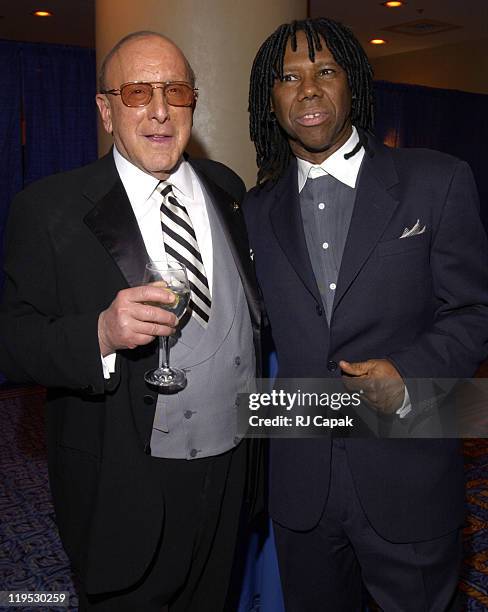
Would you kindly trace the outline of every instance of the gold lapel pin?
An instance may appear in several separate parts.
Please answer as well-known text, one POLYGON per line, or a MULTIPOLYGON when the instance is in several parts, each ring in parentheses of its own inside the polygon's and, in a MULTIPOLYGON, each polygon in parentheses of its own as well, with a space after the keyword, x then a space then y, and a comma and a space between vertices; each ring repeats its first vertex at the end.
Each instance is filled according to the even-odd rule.
POLYGON ((232 205, 233 206, 233 210, 234 212, 238 212, 240 208, 239 203, 236 201, 234 201, 232 205))

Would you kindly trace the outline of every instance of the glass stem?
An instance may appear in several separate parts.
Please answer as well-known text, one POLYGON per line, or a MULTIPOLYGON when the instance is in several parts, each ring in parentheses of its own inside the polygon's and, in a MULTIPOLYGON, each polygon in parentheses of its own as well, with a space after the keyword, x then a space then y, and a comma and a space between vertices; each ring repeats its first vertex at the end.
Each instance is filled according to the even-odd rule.
POLYGON ((169 341, 169 337, 164 335, 161 339, 163 344, 162 359, 162 368, 169 369, 170 350, 169 341))

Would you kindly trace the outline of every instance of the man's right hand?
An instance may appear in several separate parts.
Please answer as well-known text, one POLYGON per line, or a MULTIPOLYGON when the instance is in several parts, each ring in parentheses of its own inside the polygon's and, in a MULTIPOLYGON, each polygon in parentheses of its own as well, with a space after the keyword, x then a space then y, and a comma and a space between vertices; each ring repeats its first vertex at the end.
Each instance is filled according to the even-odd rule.
POLYGON ((171 304, 175 299, 173 293, 163 288, 152 285, 145 285, 119 291, 116 297, 107 309, 100 313, 98 321, 98 335, 101 355, 105 357, 119 349, 131 349, 150 343, 156 336, 166 336, 174 333, 178 320, 175 315, 157 306, 147 304, 152 303, 171 304))

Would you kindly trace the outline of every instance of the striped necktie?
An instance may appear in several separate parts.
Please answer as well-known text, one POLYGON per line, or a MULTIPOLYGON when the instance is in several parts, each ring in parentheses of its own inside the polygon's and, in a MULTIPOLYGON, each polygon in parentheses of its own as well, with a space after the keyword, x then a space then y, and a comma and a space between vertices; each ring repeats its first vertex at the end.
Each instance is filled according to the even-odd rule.
POLYGON ((189 307, 192 311, 192 316, 206 329, 210 317, 211 299, 208 282, 193 226, 185 207, 174 197, 172 185, 162 182, 156 188, 160 193, 163 199, 160 208, 160 217, 162 226, 164 245, 167 256, 186 266, 191 292, 189 307))

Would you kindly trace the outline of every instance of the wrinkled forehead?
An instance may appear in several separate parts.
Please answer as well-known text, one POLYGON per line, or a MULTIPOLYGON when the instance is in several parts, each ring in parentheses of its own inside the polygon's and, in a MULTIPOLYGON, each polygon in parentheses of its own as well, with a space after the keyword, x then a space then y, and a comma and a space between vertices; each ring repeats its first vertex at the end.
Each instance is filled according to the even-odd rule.
POLYGON ((164 81, 169 80, 188 80, 189 76, 188 64, 179 48, 167 39, 154 36, 146 37, 129 41, 115 53, 108 64, 106 71, 106 80, 116 86, 123 82, 142 80, 164 81))

